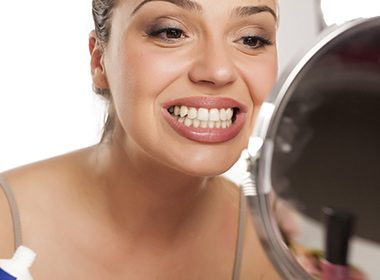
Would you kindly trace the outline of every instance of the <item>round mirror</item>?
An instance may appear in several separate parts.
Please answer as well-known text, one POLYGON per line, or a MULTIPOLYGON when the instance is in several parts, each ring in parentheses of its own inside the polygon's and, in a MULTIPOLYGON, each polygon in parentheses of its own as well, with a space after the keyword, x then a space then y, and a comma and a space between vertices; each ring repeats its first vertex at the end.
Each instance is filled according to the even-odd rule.
POLYGON ((284 279, 312 279, 323 277, 319 261, 335 253, 342 259, 346 259, 352 273, 364 274, 367 279, 376 279, 380 273, 380 226, 378 215, 380 211, 380 27, 380 18, 353 21, 331 30, 320 39, 318 43, 281 78, 269 99, 262 106, 255 131, 246 154, 249 173, 242 185, 251 208, 253 219, 259 231, 263 244, 273 262, 284 279), (331 210, 351 217, 346 222, 347 229, 345 233, 341 230, 344 226, 342 220, 331 227, 331 210), (279 220, 278 208, 280 204, 287 214, 279 220), (347 245, 339 245, 345 237, 347 245))

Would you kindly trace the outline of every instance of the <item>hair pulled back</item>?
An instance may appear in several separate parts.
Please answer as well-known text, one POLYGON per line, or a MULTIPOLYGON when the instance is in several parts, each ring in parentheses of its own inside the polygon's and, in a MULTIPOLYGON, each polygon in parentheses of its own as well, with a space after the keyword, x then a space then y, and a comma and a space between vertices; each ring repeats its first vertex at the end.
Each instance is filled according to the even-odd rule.
MULTIPOLYGON (((95 28, 95 32, 97 39, 97 43, 101 45, 99 46, 104 49, 108 42, 110 37, 112 13, 115 6, 118 0, 92 0, 92 12, 95 28)), ((113 103, 111 93, 109 89, 102 89, 93 87, 94 92, 102 97, 106 100, 107 104, 107 113, 103 130, 103 134, 101 140, 102 141, 111 133, 113 129, 115 124, 116 114, 113 103)))

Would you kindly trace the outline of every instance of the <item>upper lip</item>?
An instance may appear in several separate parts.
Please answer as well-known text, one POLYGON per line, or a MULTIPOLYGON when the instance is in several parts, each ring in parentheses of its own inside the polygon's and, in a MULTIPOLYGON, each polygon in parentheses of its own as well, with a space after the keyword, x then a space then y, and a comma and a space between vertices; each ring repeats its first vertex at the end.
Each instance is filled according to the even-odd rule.
POLYGON ((164 103, 163 106, 166 110, 172 106, 178 105, 179 106, 183 105, 188 107, 203 108, 211 109, 214 108, 218 109, 229 108, 238 108, 240 112, 246 112, 247 110, 246 106, 235 100, 227 97, 219 97, 199 96, 188 97, 180 98, 164 103))

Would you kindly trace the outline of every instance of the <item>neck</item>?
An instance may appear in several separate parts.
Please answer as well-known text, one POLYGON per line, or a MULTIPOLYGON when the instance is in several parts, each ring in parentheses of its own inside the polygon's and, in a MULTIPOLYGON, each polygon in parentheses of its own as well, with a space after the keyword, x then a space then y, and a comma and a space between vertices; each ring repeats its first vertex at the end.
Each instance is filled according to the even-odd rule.
POLYGON ((112 220, 113 226, 126 232, 131 236, 138 239, 154 234, 155 238, 171 240, 187 229, 194 226, 195 221, 200 222, 205 222, 206 206, 211 207, 208 199, 212 193, 208 187, 210 179, 190 176, 169 168, 140 153, 138 155, 126 153, 125 148, 114 140, 97 145, 93 158, 97 190, 96 208, 102 207, 101 212, 106 215, 107 220, 112 220))

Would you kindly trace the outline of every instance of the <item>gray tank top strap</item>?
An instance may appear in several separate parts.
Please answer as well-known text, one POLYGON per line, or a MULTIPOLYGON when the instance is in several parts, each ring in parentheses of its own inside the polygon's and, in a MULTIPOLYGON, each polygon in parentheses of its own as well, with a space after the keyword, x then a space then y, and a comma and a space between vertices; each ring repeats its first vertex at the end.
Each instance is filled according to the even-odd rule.
POLYGON ((237 280, 240 278, 241 262, 242 264, 243 249, 245 232, 246 212, 246 201, 243 189, 241 187, 240 190, 240 195, 239 218, 238 231, 238 235, 236 244, 235 255, 234 263, 232 280, 237 280))
POLYGON ((22 240, 21 225, 19 211, 12 189, 6 181, 4 177, 0 174, 0 189, 2 188, 8 201, 13 224, 14 239, 15 249, 22 245, 22 240))

